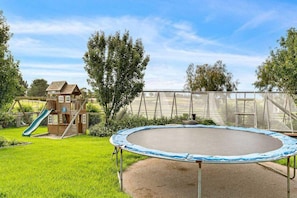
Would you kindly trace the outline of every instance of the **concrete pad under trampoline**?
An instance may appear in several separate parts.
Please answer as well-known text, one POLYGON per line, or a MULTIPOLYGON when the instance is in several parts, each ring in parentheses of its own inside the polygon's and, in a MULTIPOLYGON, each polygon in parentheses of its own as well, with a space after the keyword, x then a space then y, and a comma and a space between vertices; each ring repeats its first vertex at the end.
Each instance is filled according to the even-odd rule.
MULTIPOLYGON (((119 177, 121 185, 121 189, 123 188, 122 177, 122 150, 126 150, 132 152, 148 156, 185 162, 193 162, 198 164, 198 197, 201 197, 202 164, 239 164, 263 162, 285 158, 289 159, 297 154, 297 141, 294 139, 279 133, 263 130, 251 128, 232 127, 220 126, 190 125, 178 125, 174 126, 149 126, 119 131, 119 132, 111 137, 110 141, 115 147, 116 154, 120 153, 120 166, 119 177)), ((287 165, 287 197, 290 197, 290 177, 289 168, 287 165)))
MULTIPOLYGON (((266 166, 262 166, 256 163, 242 164, 203 164, 202 170, 202 197, 205 198, 286 198, 286 181, 285 177, 270 170, 272 168, 285 174, 286 172, 286 167, 272 162, 262 162, 266 166)), ((177 161, 154 158, 149 158, 137 162, 127 168, 123 173, 123 180, 124 186, 123 191, 134 198, 169 198, 193 198, 197 197, 197 164, 193 163, 186 163, 177 161)), ((295 177, 291 182, 291 198, 297 198, 297 180, 295 177)))

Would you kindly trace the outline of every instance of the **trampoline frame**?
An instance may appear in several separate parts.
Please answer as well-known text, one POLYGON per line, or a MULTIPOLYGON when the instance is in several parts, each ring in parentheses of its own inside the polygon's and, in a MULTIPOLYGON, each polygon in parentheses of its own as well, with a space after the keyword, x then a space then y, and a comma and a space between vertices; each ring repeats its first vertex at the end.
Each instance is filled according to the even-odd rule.
MULTIPOLYGON (((163 154, 161 155, 156 155, 154 152, 157 150, 153 150, 153 152, 147 152, 148 149, 144 151, 138 149, 134 150, 122 143, 127 143, 127 138, 130 134, 135 133, 139 131, 152 129, 167 128, 215 128, 245 131, 246 132, 251 132, 263 134, 277 138, 282 141, 283 145, 281 149, 276 149, 277 151, 281 150, 282 155, 277 157, 273 156, 274 157, 264 159, 252 160, 246 160, 228 162, 234 164, 254 163, 272 161, 286 158, 287 174, 281 174, 287 178, 287 198, 290 198, 290 180, 295 178, 296 172, 296 168, 295 164, 296 160, 297 150, 296 140, 292 138, 282 134, 265 130, 250 128, 234 127, 222 126, 200 125, 175 125, 173 126, 153 126, 139 127, 131 129, 123 130, 118 131, 118 133, 113 135, 110 139, 110 143, 114 145, 114 150, 113 155, 116 155, 116 165, 118 170, 117 173, 121 190, 123 190, 123 150, 139 154, 157 158, 166 159, 185 162, 194 162, 198 164, 198 198, 202 198, 202 163, 213 163, 202 157, 200 161, 199 157, 198 155, 198 160, 188 160, 177 158, 171 158, 163 154), (293 156, 294 162, 294 168, 293 177, 290 176, 290 158, 293 156), (286 141, 290 142, 290 146, 283 148, 284 144, 286 141), (120 139, 124 139, 124 141, 119 141, 118 136, 120 136, 120 139), (295 145, 295 148, 291 147, 295 145)), ((213 162, 218 164, 229 163, 225 160, 226 156, 224 156, 224 161, 218 161, 213 162)))

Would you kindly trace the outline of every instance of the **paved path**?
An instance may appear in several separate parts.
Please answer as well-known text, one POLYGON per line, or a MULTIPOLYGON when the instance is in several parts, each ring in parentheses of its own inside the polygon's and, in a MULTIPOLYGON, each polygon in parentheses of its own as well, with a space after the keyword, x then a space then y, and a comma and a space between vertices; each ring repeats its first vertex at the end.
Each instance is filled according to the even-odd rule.
MULTIPOLYGON (((283 176, 272 171, 265 167, 266 166, 282 171, 286 174, 286 167, 270 162, 268 163, 263 163, 265 166, 257 164, 202 164, 202 197, 205 198, 287 198, 287 179, 283 176)), ((153 158, 149 158, 138 162, 129 167, 124 173, 123 177, 124 181, 124 191, 129 194, 134 198, 197 198, 197 175, 198 165, 194 163, 179 162, 153 158)), ((291 187, 291 198, 297 198, 297 178, 290 181, 291 187)))

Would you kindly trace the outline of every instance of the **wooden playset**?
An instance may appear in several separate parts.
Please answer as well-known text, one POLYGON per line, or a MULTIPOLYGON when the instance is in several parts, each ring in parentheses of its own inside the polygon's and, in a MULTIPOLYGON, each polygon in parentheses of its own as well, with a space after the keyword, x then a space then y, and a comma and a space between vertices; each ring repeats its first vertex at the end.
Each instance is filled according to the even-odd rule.
POLYGON ((76 84, 69 84, 65 81, 55 81, 57 82, 52 82, 46 90, 47 96, 46 109, 51 112, 48 115, 48 133, 63 137, 67 135, 68 136, 86 133, 87 125, 86 100, 81 97, 81 92, 76 84))

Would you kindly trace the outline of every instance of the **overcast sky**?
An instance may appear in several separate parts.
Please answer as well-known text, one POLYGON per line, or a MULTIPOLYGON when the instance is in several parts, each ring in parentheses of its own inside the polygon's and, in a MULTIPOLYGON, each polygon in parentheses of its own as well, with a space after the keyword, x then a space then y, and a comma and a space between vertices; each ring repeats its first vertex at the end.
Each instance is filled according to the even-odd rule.
POLYGON ((297 3, 293 0, 253 0, 166 0, 46 0, 0 0, 0 7, 13 35, 9 43, 11 51, 16 60, 20 60, 20 69, 24 79, 30 85, 34 79, 44 79, 49 82, 65 80, 72 84, 77 84, 80 88, 84 87, 89 88, 86 80, 88 76, 84 69, 84 63, 82 58, 87 49, 86 45, 91 35, 96 31, 104 31, 107 36, 118 31, 122 33, 128 30, 133 39, 141 39, 143 43, 146 54, 150 55, 150 61, 145 73, 145 90, 182 90, 186 79, 186 70, 189 64, 213 64, 218 60, 222 60, 228 71, 233 74, 233 80, 239 80, 239 91, 254 91, 252 84, 256 79, 255 69, 269 56, 269 52, 279 46, 277 40, 286 35, 286 31, 292 27, 297 27, 297 3))

